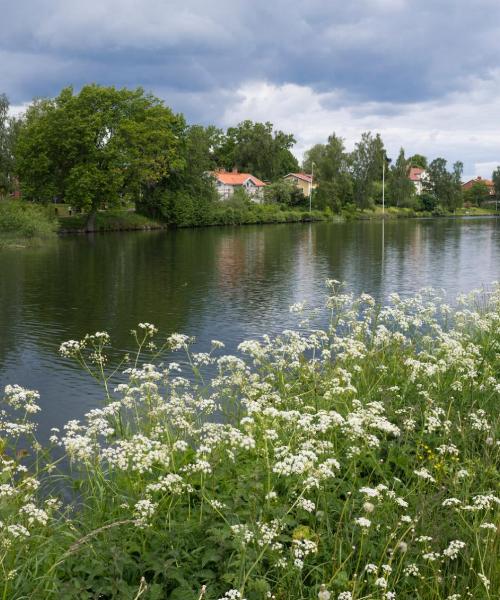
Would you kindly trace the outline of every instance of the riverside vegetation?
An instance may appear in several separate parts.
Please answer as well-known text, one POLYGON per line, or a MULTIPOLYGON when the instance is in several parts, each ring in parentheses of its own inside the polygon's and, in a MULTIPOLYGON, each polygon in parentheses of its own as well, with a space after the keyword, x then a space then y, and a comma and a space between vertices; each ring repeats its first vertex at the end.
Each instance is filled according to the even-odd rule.
POLYGON ((61 344, 60 352, 103 383, 103 404, 80 421, 69 421, 61 431, 55 429, 47 447, 37 441, 34 415, 40 410, 38 393, 8 384, 0 420, 1 445, 0 518, 0 597, 7 599, 190 599, 449 600, 498 598, 499 574, 498 405, 500 394, 500 286, 458 298, 454 308, 429 289, 405 300, 394 293, 383 307, 366 294, 356 297, 343 292, 336 281, 329 281, 325 309, 309 310, 300 303, 290 308, 297 316, 297 330, 240 344, 238 356, 223 355, 223 344, 215 340, 206 352, 195 351, 192 338, 176 333, 161 340, 155 326, 142 322, 132 334, 137 348, 114 365, 110 336, 103 331, 61 344), (180 352, 178 361, 163 363, 166 350, 180 352))
MULTIPOLYGON (((294 134, 276 130, 271 122, 261 123, 246 120, 225 130, 188 123, 182 114, 176 114, 161 100, 141 89, 121 89, 95 85, 84 85, 77 94, 71 87, 63 89, 56 98, 35 99, 20 118, 9 117, 9 101, 0 93, 0 196, 20 191, 25 200, 46 205, 57 200, 84 214, 77 228, 84 230, 107 230, 112 226, 126 229, 141 227, 129 207, 149 219, 172 226, 281 222, 323 219, 335 214, 364 216, 382 203, 382 181, 384 171, 386 184, 385 204, 400 216, 457 214, 463 207, 493 211, 493 198, 485 181, 479 181, 464 193, 461 184, 463 165, 459 160, 450 169, 445 158, 428 159, 419 154, 407 157, 402 147, 395 161, 389 158, 380 134, 365 132, 349 152, 344 140, 333 132, 323 144, 316 144, 306 152, 301 166, 292 152, 296 142, 294 134), (253 207, 241 187, 236 195, 236 204, 246 204, 244 209, 220 203, 212 172, 221 169, 235 169, 249 173, 267 182, 263 200, 268 208, 253 207), (301 170, 314 174, 315 187, 310 198, 283 177, 301 170), (426 170, 422 195, 417 195, 414 183, 408 178, 411 167, 419 167, 426 170), (103 210, 121 210, 118 220, 115 213, 107 219, 102 217, 103 210), (312 217, 306 215, 310 201, 315 212, 312 217)), ((500 170, 499 166, 492 175, 496 199, 500 198, 500 170)), ((67 229, 74 229, 74 219, 66 224, 67 229)))

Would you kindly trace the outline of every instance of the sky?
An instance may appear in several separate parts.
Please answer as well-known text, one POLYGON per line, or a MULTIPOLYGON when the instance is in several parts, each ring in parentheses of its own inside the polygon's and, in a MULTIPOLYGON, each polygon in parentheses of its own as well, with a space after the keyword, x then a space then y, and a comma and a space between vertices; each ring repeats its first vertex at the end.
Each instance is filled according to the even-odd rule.
POLYGON ((277 128, 294 133, 297 143, 293 150, 299 159, 312 144, 324 142, 333 131, 343 137, 349 150, 364 131, 380 132, 391 156, 395 157, 402 145, 408 154, 419 153, 465 162, 464 178, 480 175, 488 178, 500 159, 500 1, 494 0, 88 0, 0 0, 3 25, 0 40, 0 93, 6 93, 16 114, 35 97, 55 96, 63 86, 72 85, 77 89, 86 83, 144 88, 160 97, 177 112, 183 112, 190 122, 228 127, 244 119, 271 121, 277 128))

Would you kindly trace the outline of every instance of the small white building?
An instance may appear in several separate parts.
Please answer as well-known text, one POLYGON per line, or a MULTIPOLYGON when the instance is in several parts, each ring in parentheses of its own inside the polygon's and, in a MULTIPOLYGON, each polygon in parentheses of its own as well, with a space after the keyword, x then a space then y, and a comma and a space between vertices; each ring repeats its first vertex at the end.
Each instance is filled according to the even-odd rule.
POLYGON ((409 179, 414 183, 417 195, 421 195, 423 191, 424 187, 424 183, 427 179, 427 173, 424 169, 417 167, 411 167, 408 176, 409 179))
POLYGON ((250 198, 257 203, 261 203, 263 199, 263 190, 266 184, 256 177, 248 173, 241 173, 234 169, 230 172, 222 169, 212 173, 216 183, 216 187, 219 194, 220 198, 224 200, 230 198, 233 194, 236 188, 243 188, 250 198))

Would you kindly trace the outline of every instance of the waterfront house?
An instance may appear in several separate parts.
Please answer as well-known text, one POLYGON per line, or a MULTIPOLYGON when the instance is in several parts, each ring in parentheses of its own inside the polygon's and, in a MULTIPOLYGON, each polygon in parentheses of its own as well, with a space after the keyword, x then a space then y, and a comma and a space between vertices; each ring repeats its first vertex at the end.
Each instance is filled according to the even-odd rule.
POLYGON ((427 172, 423 169, 419 167, 411 167, 409 171, 408 177, 413 183, 415 187, 416 193, 417 195, 421 195, 423 191, 424 183, 427 178, 427 172))
POLYGON ((472 188, 474 184, 479 183, 483 183, 487 186, 490 196, 495 196, 495 190, 493 181, 488 179, 484 179, 479 176, 475 178, 468 181, 462 185, 462 190, 465 191, 472 188))
POLYGON ((220 169, 212 173, 215 180, 217 190, 220 198, 224 200, 230 198, 234 193, 235 189, 242 188, 254 202, 261 203, 263 199, 263 190, 266 184, 256 177, 249 173, 241 173, 236 169, 229 171, 220 169))
POLYGON ((305 197, 309 197, 311 190, 317 186, 313 181, 312 175, 304 173, 290 173, 283 177, 285 180, 290 181, 299 188, 301 189, 305 197))

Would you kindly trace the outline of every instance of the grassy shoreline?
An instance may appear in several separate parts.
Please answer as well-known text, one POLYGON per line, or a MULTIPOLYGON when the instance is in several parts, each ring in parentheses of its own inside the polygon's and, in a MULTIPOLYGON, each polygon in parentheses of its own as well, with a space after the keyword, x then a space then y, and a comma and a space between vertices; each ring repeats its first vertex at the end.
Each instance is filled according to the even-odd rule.
POLYGON ((493 210, 474 207, 459 209, 456 213, 434 214, 425 211, 417 212, 411 209, 388 207, 384 213, 378 204, 373 210, 344 210, 339 214, 315 210, 310 213, 305 209, 294 209, 273 205, 253 205, 242 207, 220 205, 215 208, 205 222, 172 225, 137 213, 132 210, 111 210, 98 212, 92 230, 86 229, 86 215, 61 216, 61 206, 57 216, 53 207, 45 207, 17 201, 1 201, 0 206, 0 246, 32 245, 61 234, 63 236, 78 234, 157 230, 174 227, 181 228, 228 226, 239 226, 255 224, 300 223, 323 221, 332 221, 337 222, 348 221, 416 219, 421 218, 459 218, 473 216, 500 216, 493 210))

